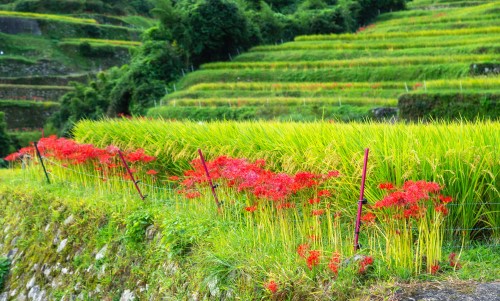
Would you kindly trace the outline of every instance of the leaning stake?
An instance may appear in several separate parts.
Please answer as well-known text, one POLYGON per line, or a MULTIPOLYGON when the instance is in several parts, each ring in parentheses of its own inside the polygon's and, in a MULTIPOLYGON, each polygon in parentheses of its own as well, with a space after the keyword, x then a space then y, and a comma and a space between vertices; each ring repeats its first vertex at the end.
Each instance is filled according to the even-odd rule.
POLYGON ((126 169, 130 177, 133 182, 135 187, 139 194, 141 199, 144 200, 145 198, 145 197, 142 193, 137 183, 139 182, 137 181, 136 181, 127 163, 121 151, 119 150, 118 149, 118 153, 124 166, 126 169))
POLYGON ((217 196, 215 189, 216 187, 213 183, 211 178, 202 153, 201 149, 198 149, 198 152, 200 156, 201 161, 206 173, 215 201, 219 210, 220 210, 220 203, 217 196))
POLYGON ((364 192, 366 176, 367 165, 368 161, 368 157, 369 149, 367 148, 365 149, 364 162, 362 175, 362 179, 360 191, 360 197, 358 203, 358 208, 356 222, 355 230, 354 247, 354 252, 356 252, 360 247, 358 242, 361 222, 362 206, 367 203, 367 201, 364 197, 364 192))
POLYGON ((47 180, 48 184, 50 184, 50 180, 44 164, 43 159, 38 148, 38 142, 34 142, 34 146, 36 150, 37 155, 40 161, 44 172, 47 180))

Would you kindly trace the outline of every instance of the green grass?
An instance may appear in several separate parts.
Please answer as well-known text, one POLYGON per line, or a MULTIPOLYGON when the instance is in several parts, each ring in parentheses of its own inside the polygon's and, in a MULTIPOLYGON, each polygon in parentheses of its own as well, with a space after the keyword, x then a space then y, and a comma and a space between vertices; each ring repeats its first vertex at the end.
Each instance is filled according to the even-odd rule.
POLYGON ((456 55, 452 56, 448 55, 420 56, 381 58, 375 58, 363 57, 358 59, 340 60, 327 60, 300 62, 287 61, 279 62, 226 62, 208 63, 201 66, 201 69, 206 70, 229 69, 269 69, 273 70, 278 69, 303 69, 328 68, 340 68, 349 67, 353 68, 365 66, 370 66, 375 67, 393 65, 402 65, 407 66, 411 65, 434 64, 441 64, 465 62, 472 63, 490 62, 498 60, 498 54, 486 55, 456 55))
POLYGON ((177 98, 165 99, 170 106, 190 106, 194 107, 198 106, 202 107, 217 106, 228 106, 233 107, 248 106, 264 106, 269 105, 292 106, 315 105, 332 105, 336 106, 344 104, 353 105, 367 105, 390 106, 397 106, 397 99, 393 98, 379 98, 361 97, 357 98, 351 97, 344 97, 340 99, 337 97, 273 97, 272 102, 264 97, 245 97, 233 98, 221 97, 219 98, 204 98, 200 99, 190 98, 177 98))
POLYGON ((93 24, 98 24, 94 19, 89 19, 77 18, 69 16, 50 14, 43 14, 27 12, 7 11, 0 11, 0 16, 6 17, 27 18, 47 20, 53 21, 64 22, 76 23, 93 24))
POLYGON ((319 35, 297 36, 294 41, 315 41, 338 40, 346 41, 349 40, 367 40, 382 39, 405 38, 427 37, 446 36, 450 37, 463 35, 484 34, 495 34, 500 33, 500 28, 497 26, 490 26, 492 27, 478 28, 448 29, 442 30, 425 30, 410 32, 379 33, 361 34, 341 34, 319 35))
POLYGON ((284 62, 288 61, 297 62, 301 62, 327 60, 343 60, 365 58, 371 59, 376 58, 427 56, 440 56, 448 54, 450 56, 456 55, 481 54, 500 54, 500 46, 496 43, 484 44, 480 43, 475 45, 460 46, 445 48, 420 48, 396 49, 391 51, 374 49, 342 51, 344 50, 292 50, 277 52, 278 51, 267 52, 251 51, 238 56, 232 61, 237 62, 284 62))
POLYGON ((230 82, 234 83, 243 82, 279 82, 277 85, 282 82, 372 82, 374 83, 388 81, 413 81, 438 80, 443 78, 454 79, 466 78, 469 74, 470 64, 461 63, 455 63, 451 64, 420 65, 400 66, 390 66, 345 68, 327 69, 288 70, 261 70, 257 69, 253 70, 203 70, 192 73, 183 78, 177 87, 184 89, 197 84, 205 83, 230 82))
MULTIPOLYGON (((105 191, 91 185, 85 187, 63 180, 58 179, 48 186, 35 171, 0 170, 0 206, 5 209, 0 224, 3 229, 9 227, 11 235, 0 237, 0 253, 14 243, 26 260, 16 261, 16 268, 11 270, 7 284, 10 290, 25 288, 27 279, 32 277, 34 264, 54 266, 59 262, 61 267, 52 269, 51 275, 61 280, 57 290, 41 282, 40 287, 53 297, 73 292, 77 283, 84 298, 96 299, 119 298, 123 290, 133 287, 137 299, 160 299, 166 297, 178 300, 186 299, 194 293, 205 296, 227 296, 232 294, 246 300, 269 299, 271 294, 263 286, 271 279, 277 281, 279 290, 274 298, 281 300, 297 297, 303 300, 323 299, 351 300, 368 295, 383 297, 399 288, 394 282, 409 280, 390 272, 379 257, 375 256, 374 266, 365 277, 356 276, 357 264, 343 266, 336 278, 325 269, 330 252, 322 253, 322 263, 317 269, 310 271, 296 252, 297 245, 304 242, 298 238, 295 246, 283 247, 280 218, 276 218, 275 223, 261 225, 273 232, 262 233, 249 215, 238 214, 241 203, 226 206, 225 214, 218 214, 212 199, 202 198, 196 201, 186 201, 169 192, 153 193, 144 204, 136 198, 133 190, 105 191), (59 244, 51 244, 57 236, 59 241, 68 239, 68 246, 58 254, 55 250, 59 244), (107 245, 106 257, 95 261, 95 253, 107 245), (155 290, 141 290, 143 282, 153 286, 155 290), (63 223, 69 216, 73 216, 73 222, 67 225, 63 223), (63 267, 69 269, 67 274, 60 272, 63 267), (330 283, 331 288, 326 289, 323 283, 330 283)), ((460 254, 460 262, 465 268, 455 271, 446 267, 446 258, 443 258, 443 271, 437 275, 409 276, 413 280, 457 281, 457 279, 494 280, 499 277, 496 249, 480 246, 461 251, 455 247, 445 249, 445 255, 452 251, 460 254)), ((349 258, 350 244, 346 244, 342 260, 349 258)), ((342 226, 350 241, 352 228, 342 226)), ((372 250, 362 249, 361 254, 372 254, 372 250)), ((348 224, 349 219, 342 217, 342 225, 348 224)))
POLYGON ((135 41, 117 40, 98 39, 84 38, 73 38, 71 39, 65 39, 60 43, 67 44, 79 44, 83 42, 87 42, 93 45, 99 45, 122 46, 139 46, 143 43, 135 41))
POLYGON ((492 43, 498 43, 499 38, 488 34, 480 34, 482 35, 460 36, 452 36, 424 37, 418 39, 410 38, 403 39, 399 38, 391 41, 382 39, 370 41, 354 41, 351 43, 345 43, 341 41, 306 41, 285 43, 281 45, 263 46, 254 47, 249 51, 276 51, 299 50, 324 50, 328 49, 337 50, 359 50, 368 49, 379 50, 384 49, 389 51, 398 49, 421 48, 453 47, 481 43, 491 44, 492 43))

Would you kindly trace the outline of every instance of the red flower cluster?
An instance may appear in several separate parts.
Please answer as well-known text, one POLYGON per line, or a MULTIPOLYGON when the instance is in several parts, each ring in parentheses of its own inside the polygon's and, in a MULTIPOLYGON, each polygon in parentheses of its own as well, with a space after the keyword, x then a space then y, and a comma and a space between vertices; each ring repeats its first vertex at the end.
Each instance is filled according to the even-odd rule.
POLYGON ((278 289, 278 285, 277 284, 274 280, 273 280, 269 281, 269 282, 265 284, 266 289, 267 289, 273 293, 276 293, 278 289))
MULTIPOLYGON (((87 164, 97 171, 109 176, 109 171, 121 165, 117 155, 119 148, 115 146, 109 146, 104 149, 98 148, 90 144, 81 144, 69 139, 63 138, 58 138, 54 135, 46 138, 41 138, 38 143, 38 148, 40 152, 44 157, 54 159, 60 161, 62 166, 87 164)), ((147 163, 155 160, 157 158, 145 154, 144 149, 138 149, 134 151, 123 151, 124 156, 128 162, 136 162, 147 163)), ((8 161, 14 161, 25 156, 35 157, 35 149, 32 145, 19 150, 18 152, 11 154, 5 158, 8 161)), ((146 172, 149 175, 156 175, 158 171, 151 169, 146 172)), ((130 177, 127 173, 120 174, 125 178, 130 177)), ((136 169, 131 168, 131 172, 136 172, 136 169)))
POLYGON ((359 268, 358 272, 361 274, 364 274, 367 270, 373 263, 374 261, 373 257, 369 256, 365 256, 359 263, 359 268))
POLYGON ((252 205, 254 206, 249 206, 244 209, 248 212, 253 212, 257 210, 257 205, 252 205))
POLYGON ((376 217, 373 213, 369 212, 371 213, 366 213, 365 215, 361 216, 361 221, 362 221, 367 224, 369 224, 374 223, 374 222, 376 218, 376 217))
POLYGON ((320 251, 318 250, 311 250, 310 252, 309 250, 309 255, 306 260, 307 261, 307 265, 310 270, 312 270, 312 268, 320 263, 320 251))
POLYGON ((309 245, 307 244, 302 244, 298 246, 297 251, 298 255, 306 260, 307 254, 309 251, 309 245))
POLYGON ((341 261, 341 257, 339 253, 335 252, 332 256, 329 262, 328 267, 335 275, 338 275, 338 273, 341 261))
MULTIPOLYGON (((111 165, 111 159, 115 157, 119 149, 114 146, 109 146, 105 149, 101 149, 96 147, 91 144, 81 144, 69 139, 63 138, 58 138, 54 135, 46 138, 41 138, 38 143, 38 147, 41 153, 46 157, 68 162, 72 164, 81 164, 98 161, 99 163, 104 164, 111 165)), ((139 150, 128 152, 124 152, 126 159, 131 162, 142 162, 147 163, 156 159, 155 157, 146 155, 143 149, 137 149, 139 150)), ((6 157, 6 160, 12 161, 24 155, 29 155, 34 156, 35 152, 34 147, 26 147, 6 157)))
POLYGON ((379 184, 379 188, 382 189, 389 190, 393 190, 395 188, 393 184, 389 182, 385 183, 383 183, 379 184))
POLYGON ((462 267, 460 263, 457 261, 456 260, 456 254, 451 252, 448 258, 449 260, 449 264, 452 268, 459 269, 462 267))
POLYGON ((417 219, 423 217, 429 206, 434 206, 435 211, 447 216, 448 210, 445 205, 452 201, 451 197, 440 195, 437 197, 434 196, 442 189, 440 185, 434 182, 418 181, 408 181, 404 183, 402 190, 397 190, 389 183, 381 183, 378 188, 390 190, 395 190, 383 199, 375 203, 373 207, 377 209, 386 208, 394 208, 400 210, 400 212, 395 218, 415 218, 417 219))
MULTIPOLYGON (((206 162, 210 175, 213 180, 224 180, 229 187, 235 188, 240 192, 242 191, 249 192, 258 198, 275 201, 278 205, 283 204, 293 195, 301 191, 308 189, 313 189, 318 187, 330 178, 339 176, 338 171, 332 171, 327 174, 317 174, 306 172, 300 172, 294 175, 282 173, 277 173, 264 169, 265 164, 265 160, 258 160, 251 164, 247 159, 232 158, 225 156, 220 156, 214 160, 206 162)), ((206 183, 208 180, 203 166, 200 159, 191 162, 193 169, 185 172, 185 178, 181 183, 187 190, 195 188, 196 184, 206 183)), ((327 196, 329 192, 321 191, 321 196, 327 196)), ((282 210, 288 206, 280 206, 282 210)))
POLYGON ((438 270, 439 272, 440 266, 437 264, 433 265, 431 267, 431 274, 433 275, 437 274, 438 270))

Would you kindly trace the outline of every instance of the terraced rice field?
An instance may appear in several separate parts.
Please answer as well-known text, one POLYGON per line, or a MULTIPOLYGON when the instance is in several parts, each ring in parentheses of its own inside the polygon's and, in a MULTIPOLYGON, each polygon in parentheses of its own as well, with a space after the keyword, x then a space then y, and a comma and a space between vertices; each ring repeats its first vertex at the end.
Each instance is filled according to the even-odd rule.
MULTIPOLYGON (((130 49, 140 46, 139 38, 143 30, 151 26, 154 20, 139 16, 129 16, 125 17, 113 16, 91 15, 74 16, 54 14, 30 13, 0 10, 0 100, 2 107, 0 111, 6 112, 8 120, 12 120, 15 116, 23 114, 12 114, 20 107, 24 108, 33 101, 57 102, 59 97, 71 90, 72 86, 68 85, 70 81, 84 82, 100 71, 128 63, 130 58, 130 49)), ((48 113, 40 110, 40 116, 34 116, 34 120, 45 120, 48 113)), ((12 129, 20 127, 18 123, 9 122, 8 128, 12 129)), ((33 128, 33 123, 21 127, 33 128)), ((35 128, 39 128, 44 125, 40 123, 35 128)), ((38 112, 35 107, 32 112, 38 112)))
POLYGON ((221 118, 242 120, 247 119, 275 119, 298 120, 329 119, 353 120, 371 117, 374 108, 397 108, 398 96, 405 93, 498 93, 500 89, 498 72, 473 72, 474 66, 484 64, 498 64, 500 55, 500 1, 422 1, 412 1, 407 11, 383 14, 371 25, 351 34, 312 35, 296 37, 294 41, 277 45, 258 46, 228 62, 209 63, 201 66, 201 70, 189 74, 174 86, 170 87, 167 96, 148 112, 149 116, 177 119, 185 118, 207 120, 221 118))

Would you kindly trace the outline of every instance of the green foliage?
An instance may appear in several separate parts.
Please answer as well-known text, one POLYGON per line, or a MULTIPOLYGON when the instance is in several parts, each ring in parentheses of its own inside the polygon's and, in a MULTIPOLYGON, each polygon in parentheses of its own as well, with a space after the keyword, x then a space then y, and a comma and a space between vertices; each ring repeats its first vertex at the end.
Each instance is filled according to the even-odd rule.
POLYGON ((186 25, 190 39, 190 45, 185 45, 189 53, 192 62, 196 65, 209 61, 224 60, 228 59, 228 54, 234 53, 239 49, 246 49, 250 44, 250 34, 248 21, 236 4, 222 0, 205 0, 192 8, 189 13, 186 21, 186 25))
POLYGON ((5 113, 0 111, 0 158, 2 158, 6 156, 10 153, 11 149, 10 150, 11 140, 7 132, 7 125, 5 121, 5 113))
POLYGON ((10 260, 7 258, 0 257, 0 292, 2 291, 3 287, 8 275, 10 266, 10 260))
POLYGON ((170 106, 166 107, 151 108, 148 112, 147 116, 157 118, 171 119, 180 120, 184 119, 191 120, 210 121, 221 120, 236 120, 240 121, 249 120, 271 120, 294 121, 336 120, 347 121, 361 121, 371 118, 370 110, 374 107, 352 106, 348 105, 338 106, 322 106, 318 105, 296 106, 247 106, 239 107, 220 106, 214 107, 174 107, 170 106))
POLYGON ((150 2, 146 0, 136 0, 130 1, 116 0, 110 1, 92 0, 88 1, 68 0, 61 1, 59 0, 19 0, 15 2, 14 10, 19 11, 49 13, 72 14, 87 12, 103 14, 113 14, 117 15, 134 14, 139 14, 148 15, 152 6, 150 2))
POLYGON ((500 94, 472 93, 415 93, 413 94, 404 94, 399 97, 398 104, 400 111, 400 115, 403 119, 416 121, 421 119, 428 120, 444 119, 448 120, 459 119, 473 120, 477 118, 481 119, 486 118, 496 120, 500 119, 500 94))
POLYGON ((142 242, 145 240, 146 232, 147 228, 153 224, 153 217, 150 212, 146 211, 136 211, 127 217, 126 222, 126 230, 125 234, 127 240, 133 244, 137 244, 142 242))
POLYGON ((56 112, 59 108, 59 103, 51 102, 20 101, 0 100, 0 111, 5 112, 5 118, 8 125, 9 129, 24 128, 34 129, 35 128, 42 128, 50 115, 56 112))

